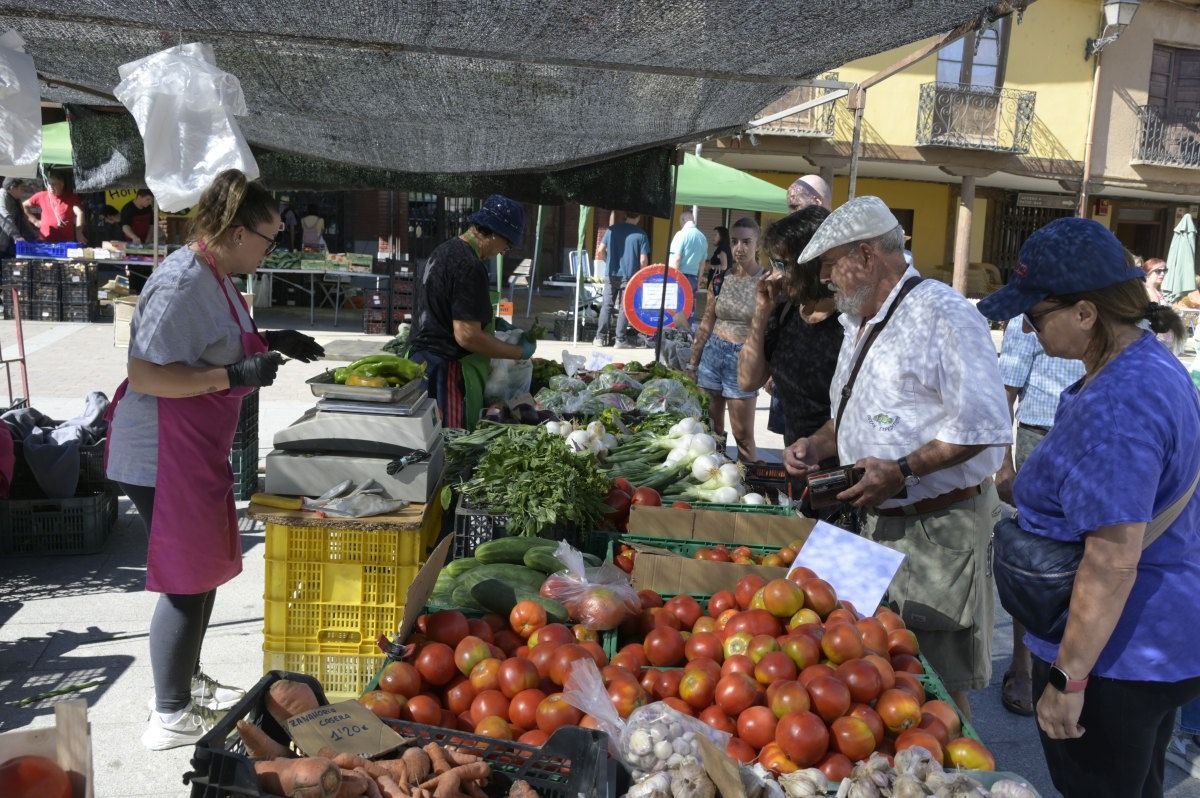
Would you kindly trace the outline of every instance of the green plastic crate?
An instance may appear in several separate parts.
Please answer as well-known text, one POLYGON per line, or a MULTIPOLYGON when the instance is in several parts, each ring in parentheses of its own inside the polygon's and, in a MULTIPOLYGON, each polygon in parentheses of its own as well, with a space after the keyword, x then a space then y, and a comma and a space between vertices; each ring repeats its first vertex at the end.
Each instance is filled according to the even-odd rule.
POLYGON ((619 539, 619 543, 648 545, 667 550, 685 557, 692 558, 698 550, 713 548, 717 546, 724 546, 729 549, 745 546, 754 554, 760 556, 778 553, 780 547, 754 544, 733 544, 708 541, 667 539, 632 535, 624 535, 619 539))
POLYGON ((797 516, 799 511, 790 506, 766 504, 762 505, 703 503, 691 502, 693 510, 706 510, 763 514, 766 515, 797 516))

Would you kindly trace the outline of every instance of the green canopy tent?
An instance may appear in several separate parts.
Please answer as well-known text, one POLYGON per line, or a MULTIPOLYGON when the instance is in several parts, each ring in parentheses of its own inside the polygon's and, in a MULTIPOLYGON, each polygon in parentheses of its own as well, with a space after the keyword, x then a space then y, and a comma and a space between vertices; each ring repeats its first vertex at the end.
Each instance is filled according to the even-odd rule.
POLYGON ((50 165, 69 165, 73 163, 73 152, 71 144, 69 129, 69 123, 65 122, 43 125, 42 134, 42 163, 50 165))
POLYGON ((732 208, 781 214, 788 214, 785 189, 755 177, 745 172, 687 153, 678 173, 678 182, 675 198, 676 204, 715 208, 732 208))

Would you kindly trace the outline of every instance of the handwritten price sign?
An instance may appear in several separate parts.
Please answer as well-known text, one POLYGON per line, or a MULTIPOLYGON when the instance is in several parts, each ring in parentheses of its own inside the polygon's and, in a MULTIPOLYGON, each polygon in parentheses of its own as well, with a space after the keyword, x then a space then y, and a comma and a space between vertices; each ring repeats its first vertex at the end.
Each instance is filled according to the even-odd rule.
POLYGON ((308 756, 314 756, 323 748, 331 748, 340 753, 350 753, 369 758, 394 750, 404 743, 404 738, 386 725, 374 714, 356 701, 351 700, 328 705, 294 716, 287 721, 287 731, 300 750, 308 756))

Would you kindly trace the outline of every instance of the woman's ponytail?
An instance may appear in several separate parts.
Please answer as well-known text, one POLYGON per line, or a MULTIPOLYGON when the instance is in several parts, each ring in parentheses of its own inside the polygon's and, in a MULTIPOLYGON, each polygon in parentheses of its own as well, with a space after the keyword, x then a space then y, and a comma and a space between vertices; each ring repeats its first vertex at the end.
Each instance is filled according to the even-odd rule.
POLYGON ((236 169, 229 169, 219 174, 201 196, 197 203, 190 233, 191 241, 202 240, 211 245, 227 233, 230 228, 241 225, 252 226, 269 220, 275 207, 275 202, 268 191, 258 183, 249 181, 244 173, 236 169))
POLYGON ((1183 341, 1187 336, 1186 328, 1182 319, 1170 306, 1151 301, 1148 304, 1143 317, 1149 321, 1150 329, 1157 334, 1171 333, 1176 341, 1183 341))

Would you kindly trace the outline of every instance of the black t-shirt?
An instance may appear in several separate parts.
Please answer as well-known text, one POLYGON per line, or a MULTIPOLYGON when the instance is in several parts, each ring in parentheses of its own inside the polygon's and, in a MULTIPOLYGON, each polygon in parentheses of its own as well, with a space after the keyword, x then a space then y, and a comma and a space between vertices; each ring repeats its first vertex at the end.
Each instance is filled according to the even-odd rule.
POLYGON ((477 321, 486 327, 493 315, 486 264, 475 253, 471 246, 460 238, 456 237, 439 245, 430 255, 414 286, 414 331, 411 338, 412 350, 428 351, 452 359, 460 359, 470 353, 456 343, 453 333, 453 321, 477 321))
POLYGON ((764 350, 775 385, 775 396, 779 397, 784 417, 784 442, 788 445, 815 432, 831 418, 830 389, 845 331, 836 314, 816 324, 804 322, 798 309, 789 302, 784 302, 773 312, 765 333, 764 350))
POLYGON ((152 205, 148 205, 144 208, 140 208, 131 200, 121 210, 120 223, 121 227, 128 226, 142 239, 144 243, 150 232, 152 226, 154 210, 152 205))

